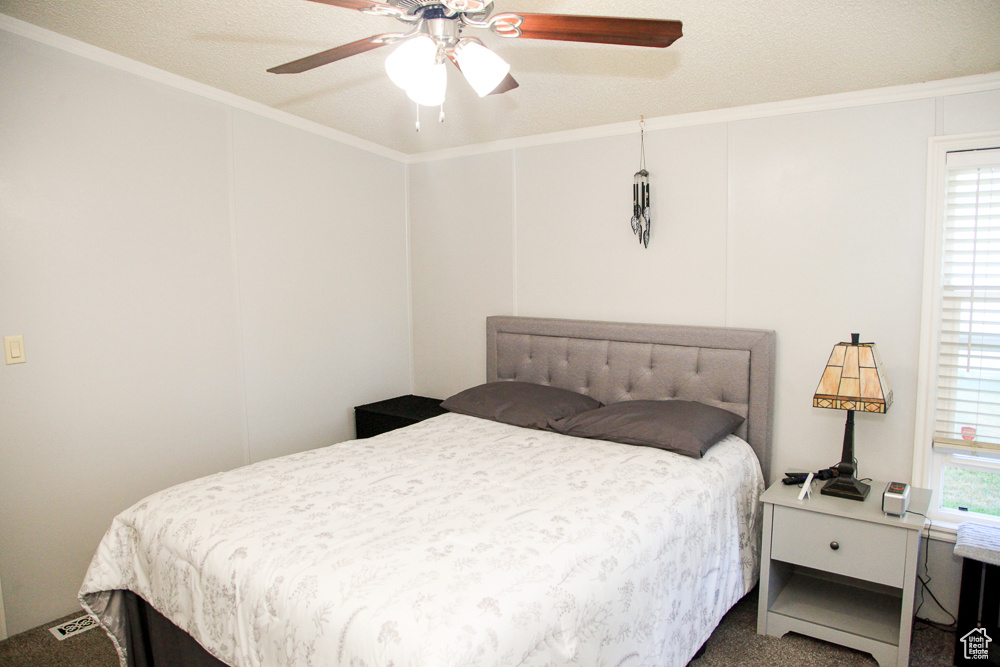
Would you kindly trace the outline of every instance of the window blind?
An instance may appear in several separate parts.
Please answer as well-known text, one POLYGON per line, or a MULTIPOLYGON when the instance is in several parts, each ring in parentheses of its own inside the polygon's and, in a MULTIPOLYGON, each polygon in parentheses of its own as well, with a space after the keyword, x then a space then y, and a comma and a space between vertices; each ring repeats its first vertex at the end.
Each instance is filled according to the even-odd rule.
POLYGON ((1000 451, 1000 149, 948 153, 942 256, 942 278, 940 310, 935 445, 953 448, 1000 451))

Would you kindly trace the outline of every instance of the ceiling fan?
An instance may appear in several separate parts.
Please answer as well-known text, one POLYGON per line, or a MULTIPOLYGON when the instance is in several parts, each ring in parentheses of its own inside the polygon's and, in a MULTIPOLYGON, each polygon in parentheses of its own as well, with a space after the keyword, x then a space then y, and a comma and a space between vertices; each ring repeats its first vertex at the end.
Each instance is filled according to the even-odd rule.
POLYGON ((446 83, 445 60, 450 60, 462 73, 480 97, 507 92, 519 85, 509 72, 510 66, 475 37, 463 36, 467 28, 489 29, 500 37, 585 42, 664 48, 682 36, 682 22, 669 20, 529 13, 493 13, 492 0, 387 0, 380 2, 365 0, 310 0, 316 2, 382 16, 388 16, 412 25, 406 32, 375 35, 308 56, 267 70, 276 74, 299 73, 391 44, 401 43, 386 60, 387 74, 394 83, 405 90, 412 101, 425 106, 440 106, 444 100, 446 83))

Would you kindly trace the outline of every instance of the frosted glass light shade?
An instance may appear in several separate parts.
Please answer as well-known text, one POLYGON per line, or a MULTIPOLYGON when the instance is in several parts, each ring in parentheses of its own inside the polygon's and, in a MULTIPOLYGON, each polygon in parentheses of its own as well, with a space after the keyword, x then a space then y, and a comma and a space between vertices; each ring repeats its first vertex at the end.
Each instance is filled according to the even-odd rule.
POLYGON ((396 48, 385 60, 385 69, 391 81, 400 88, 407 90, 413 83, 420 70, 431 68, 435 65, 437 46, 433 39, 426 35, 419 35, 405 41, 396 48))
POLYGON ((422 106, 439 106, 443 104, 445 98, 447 82, 447 73, 444 63, 440 63, 427 67, 421 68, 413 72, 410 84, 406 89, 408 97, 413 101, 422 106))
POLYGON ((488 95, 502 82, 509 72, 510 65, 492 51, 477 42, 463 39, 455 49, 454 54, 461 70, 466 79, 480 97, 488 95))

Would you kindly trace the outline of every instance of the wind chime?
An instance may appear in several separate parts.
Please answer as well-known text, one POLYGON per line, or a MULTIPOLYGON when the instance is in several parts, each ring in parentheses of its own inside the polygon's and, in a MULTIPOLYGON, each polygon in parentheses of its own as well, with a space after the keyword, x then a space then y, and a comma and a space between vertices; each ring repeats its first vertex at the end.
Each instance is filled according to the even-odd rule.
POLYGON ((634 175, 633 194, 633 214, 631 221, 633 233, 637 235, 641 245, 648 248, 650 232, 650 195, 649 174, 645 167, 644 138, 644 131, 645 125, 644 116, 641 116, 640 125, 641 136, 640 143, 640 170, 634 175))

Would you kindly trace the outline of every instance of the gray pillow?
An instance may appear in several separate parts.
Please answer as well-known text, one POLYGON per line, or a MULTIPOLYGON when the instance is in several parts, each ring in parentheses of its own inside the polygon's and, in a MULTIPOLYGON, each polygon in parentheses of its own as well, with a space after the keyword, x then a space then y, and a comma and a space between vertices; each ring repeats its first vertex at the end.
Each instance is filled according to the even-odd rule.
POLYGON ((693 401, 679 400, 630 400, 616 403, 571 417, 551 422, 553 430, 568 435, 606 440, 628 444, 655 447, 699 459, 710 447, 736 430, 745 418, 720 408, 693 401))
POLYGON ((549 423, 584 412, 598 408, 603 404, 591 397, 572 391, 555 387, 514 381, 499 381, 476 386, 454 395, 442 402, 442 407, 450 411, 529 428, 551 430, 549 423))

